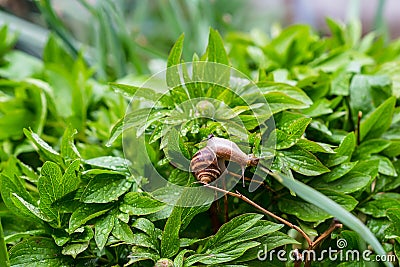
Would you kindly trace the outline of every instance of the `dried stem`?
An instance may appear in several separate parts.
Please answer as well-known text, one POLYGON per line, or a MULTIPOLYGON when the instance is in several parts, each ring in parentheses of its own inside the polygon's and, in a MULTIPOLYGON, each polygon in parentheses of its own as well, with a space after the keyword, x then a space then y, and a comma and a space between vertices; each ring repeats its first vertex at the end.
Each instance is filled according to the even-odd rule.
POLYGON ((294 225, 286 220, 265 209, 259 205, 243 195, 238 192, 234 193, 217 187, 206 184, 205 185, 205 186, 220 192, 222 192, 229 195, 240 199, 246 202, 266 214, 283 223, 289 227, 296 230, 297 231, 305 238, 310 248, 312 246, 312 242, 308 235, 300 228, 298 226, 294 225))

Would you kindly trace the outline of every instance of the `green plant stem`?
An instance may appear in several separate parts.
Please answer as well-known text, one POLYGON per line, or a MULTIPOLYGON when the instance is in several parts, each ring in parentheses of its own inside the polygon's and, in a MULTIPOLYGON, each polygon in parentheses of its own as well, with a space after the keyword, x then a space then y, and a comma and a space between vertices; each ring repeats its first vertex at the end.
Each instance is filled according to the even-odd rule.
POLYGON ((3 228, 0 219, 0 266, 4 266, 6 267, 10 266, 9 258, 4 236, 3 228))

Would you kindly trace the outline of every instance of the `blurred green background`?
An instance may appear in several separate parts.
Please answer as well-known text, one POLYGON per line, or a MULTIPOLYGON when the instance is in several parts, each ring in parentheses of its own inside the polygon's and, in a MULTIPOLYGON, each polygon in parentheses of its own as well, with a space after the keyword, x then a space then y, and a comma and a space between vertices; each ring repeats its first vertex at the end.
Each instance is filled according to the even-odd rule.
POLYGON ((130 74, 138 75, 153 73, 165 67, 165 62, 169 49, 181 33, 185 32, 186 46, 183 58, 188 61, 193 53, 203 54, 207 41, 209 27, 216 28, 224 37, 233 32, 248 32, 256 36, 261 32, 271 35, 275 25, 285 26, 296 23, 306 23, 322 32, 326 31, 325 17, 345 22, 354 19, 361 20, 363 27, 363 32, 376 31, 387 40, 398 37, 400 33, 395 21, 400 4, 397 0, 373 0, 369 1, 353 0, 320 1, 316 0, 286 0, 282 1, 266 0, 158 0, 141 1, 137 0, 119 0, 115 1, 97 0, 39 0, 35 1, 23 0, 0 0, 0 24, 8 24, 10 29, 19 33, 18 48, 35 56, 40 57, 50 31, 61 38, 73 56, 83 51, 86 62, 95 69, 97 78, 103 81, 112 81, 130 74))

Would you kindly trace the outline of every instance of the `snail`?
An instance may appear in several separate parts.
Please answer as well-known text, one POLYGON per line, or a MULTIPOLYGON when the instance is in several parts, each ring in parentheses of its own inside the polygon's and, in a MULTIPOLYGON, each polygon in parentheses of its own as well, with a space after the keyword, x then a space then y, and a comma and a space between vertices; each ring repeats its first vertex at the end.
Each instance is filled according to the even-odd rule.
POLYGON ((225 170, 225 161, 231 161, 240 165, 242 171, 241 176, 243 182, 243 186, 245 186, 244 181, 244 174, 246 166, 256 166, 260 160, 253 155, 244 153, 234 142, 226 139, 216 137, 210 133, 207 143, 207 146, 197 152, 193 157, 190 165, 191 169, 195 174, 196 179, 205 183, 209 183, 217 179, 225 170))
POLYGON ((198 181, 208 184, 217 179, 222 173, 220 166, 219 166, 217 157, 214 151, 210 147, 206 146, 198 151, 193 157, 190 163, 190 168, 198 181))
POLYGON ((207 147, 211 148, 216 154, 217 158, 221 159, 225 161, 231 161, 236 163, 240 165, 241 169, 241 177, 243 181, 243 187, 244 185, 244 174, 246 166, 257 166, 259 162, 260 158, 256 157, 253 155, 244 153, 237 145, 237 144, 229 140, 222 138, 216 137, 210 133, 207 143, 207 147))

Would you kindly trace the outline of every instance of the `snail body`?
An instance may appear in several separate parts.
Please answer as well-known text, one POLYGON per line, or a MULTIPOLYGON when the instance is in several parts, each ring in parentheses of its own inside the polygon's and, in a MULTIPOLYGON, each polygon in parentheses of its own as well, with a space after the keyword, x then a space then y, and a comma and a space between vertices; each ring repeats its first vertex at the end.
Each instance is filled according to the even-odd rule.
POLYGON ((223 138, 214 137, 213 135, 209 135, 207 143, 207 146, 199 150, 193 157, 190 163, 190 168, 197 180, 207 184, 217 179, 225 170, 225 161, 231 161, 237 163, 241 168, 242 173, 241 176, 243 180, 243 187, 244 185, 244 174, 246 166, 255 166, 259 163, 259 159, 253 155, 244 153, 234 142, 223 138))
POLYGON ((210 147, 206 146, 195 153, 190 163, 190 168, 198 181, 208 184, 217 179, 222 173, 221 169, 219 165, 218 159, 216 154, 210 147))
POLYGON ((229 140, 222 138, 217 137, 210 135, 207 142, 207 147, 214 151, 217 157, 226 161, 231 161, 236 163, 240 165, 242 173, 243 185, 244 187, 244 174, 246 166, 256 166, 259 162, 259 158, 258 158, 251 154, 247 154, 242 151, 237 145, 237 144, 229 140))

